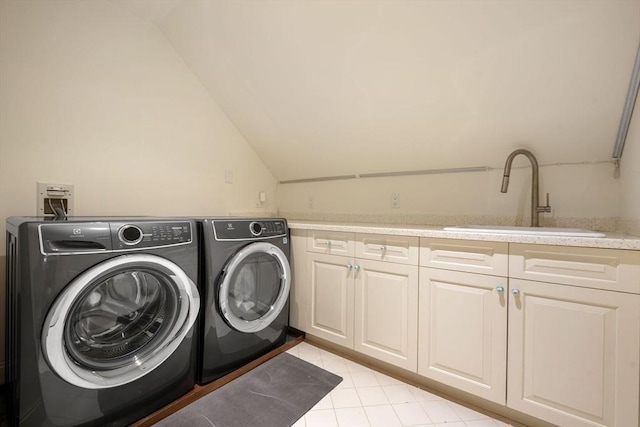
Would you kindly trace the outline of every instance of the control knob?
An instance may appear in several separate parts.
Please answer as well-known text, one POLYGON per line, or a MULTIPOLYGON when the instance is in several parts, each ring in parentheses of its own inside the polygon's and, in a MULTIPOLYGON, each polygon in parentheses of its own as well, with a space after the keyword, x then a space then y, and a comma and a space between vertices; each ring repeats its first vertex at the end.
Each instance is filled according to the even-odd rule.
POLYGON ((131 246, 138 244, 143 239, 143 235, 142 231, 139 227, 132 225, 124 225, 119 229, 118 233, 118 237, 121 242, 126 245, 131 246))
POLYGON ((250 223, 250 231, 254 236, 258 236, 262 233, 263 229, 263 227, 261 223, 257 222, 254 222, 250 223))

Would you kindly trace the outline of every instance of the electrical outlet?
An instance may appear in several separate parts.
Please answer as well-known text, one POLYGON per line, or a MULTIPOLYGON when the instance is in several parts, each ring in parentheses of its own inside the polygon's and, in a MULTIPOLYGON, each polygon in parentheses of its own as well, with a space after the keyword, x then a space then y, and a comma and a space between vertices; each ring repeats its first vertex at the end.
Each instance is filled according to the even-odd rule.
POLYGON ((309 196, 308 199, 308 209, 313 209, 314 207, 314 200, 312 196, 309 196))
POLYGON ((390 207, 393 209, 398 209, 400 204, 399 195, 398 193, 393 193, 391 194, 390 203, 390 207))

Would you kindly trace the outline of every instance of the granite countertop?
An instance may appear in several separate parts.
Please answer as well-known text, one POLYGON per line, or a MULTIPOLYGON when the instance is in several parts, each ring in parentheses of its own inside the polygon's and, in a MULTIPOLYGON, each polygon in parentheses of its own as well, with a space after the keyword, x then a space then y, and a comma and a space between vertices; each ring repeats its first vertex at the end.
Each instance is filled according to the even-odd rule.
POLYGON ((465 231, 445 231, 442 226, 413 225, 379 224, 332 222, 297 220, 288 220, 288 228, 295 229, 333 231, 425 237, 451 239, 533 244, 599 248, 610 249, 640 250, 640 237, 618 233, 605 233, 607 237, 570 237, 564 236, 507 234, 465 231))

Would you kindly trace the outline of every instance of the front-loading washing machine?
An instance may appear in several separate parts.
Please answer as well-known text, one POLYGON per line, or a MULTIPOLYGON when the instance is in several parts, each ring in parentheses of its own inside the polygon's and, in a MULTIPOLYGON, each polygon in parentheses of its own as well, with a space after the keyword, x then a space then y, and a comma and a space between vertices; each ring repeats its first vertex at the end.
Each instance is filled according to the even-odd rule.
POLYGON ((198 242, 195 221, 179 219, 70 218, 66 221, 46 221, 41 218, 12 217, 7 220, 7 297, 6 379, 9 399, 7 411, 11 426, 124 426, 138 420, 171 402, 194 387, 197 362, 197 320, 200 304, 199 292, 196 286, 198 271, 198 242))
POLYGON ((199 220, 202 252, 201 264, 202 268, 201 290, 203 302, 201 331, 202 337, 198 379, 201 384, 206 384, 252 361, 276 347, 285 343, 288 327, 289 305, 289 292, 291 283, 289 230, 285 219, 263 218, 237 218, 228 217, 199 220))

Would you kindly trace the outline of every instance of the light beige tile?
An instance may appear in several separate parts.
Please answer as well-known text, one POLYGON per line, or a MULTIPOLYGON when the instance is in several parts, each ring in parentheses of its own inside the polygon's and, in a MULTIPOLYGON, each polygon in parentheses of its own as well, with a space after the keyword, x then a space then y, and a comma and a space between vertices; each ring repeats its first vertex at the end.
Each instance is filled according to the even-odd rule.
POLYGON ((394 378, 376 371, 374 374, 380 385, 393 385, 404 384, 404 383, 394 378))
POLYGON ((430 424, 431 420, 418 402, 395 404, 392 405, 403 426, 410 426, 430 424))
POLYGON ((324 369, 330 372, 337 374, 345 373, 349 373, 347 366, 347 364, 345 360, 341 358, 337 358, 322 358, 324 369))
POLYGON ((338 427, 337 421, 334 410, 320 410, 316 411, 310 411, 304 416, 306 425, 306 427, 338 427))
POLYGON ((418 388, 413 386, 408 386, 410 391, 415 398, 415 400, 419 402, 422 401, 438 401, 443 400, 441 397, 424 390, 418 388))
POLYGON ((378 406, 369 406, 364 408, 370 424, 373 427, 398 427, 402 426, 402 425, 396 413, 391 405, 382 405, 378 406))
POLYGON ((428 427, 508 427, 509 424, 499 421, 459 404, 449 401, 429 392, 413 386, 332 353, 303 342, 287 352, 342 377, 343 381, 302 418, 296 422, 295 427, 368 426, 394 427, 399 426, 428 427))
POLYGON ((348 388, 346 389, 334 389, 330 394, 334 409, 342 408, 355 407, 361 407, 362 405, 357 392, 355 388, 348 388))
POLYGON ((386 405, 390 403, 386 395, 380 386, 376 386, 372 387, 360 387, 356 388, 357 392, 359 396, 363 406, 386 405))
POLYGON ((486 415, 473 410, 466 407, 453 402, 448 402, 449 405, 459 417, 463 421, 483 420, 488 418, 486 415))
POLYGON ((347 366, 350 372, 374 372, 374 371, 367 367, 354 362, 349 360, 347 360, 347 366))
POLYGON ((448 404, 448 402, 443 400, 444 401, 435 401, 419 402, 419 403, 430 418, 434 423, 445 423, 461 421, 460 417, 456 413, 448 404))
POLYGON ((397 385, 381 386, 390 402, 390 403, 394 404, 401 403, 405 403, 416 402, 416 400, 406 384, 401 384, 397 385))
POLYGON ((303 416, 297 420, 291 427, 306 427, 305 417, 303 416))
POLYGON ((333 409, 333 403, 329 394, 328 394, 322 398, 311 410, 316 410, 333 409))
POLYGON ((338 375, 344 379, 336 386, 336 389, 347 388, 354 388, 355 386, 351 378, 351 374, 349 373, 341 373, 338 375))
POLYGON ((310 345, 303 346, 304 342, 298 345, 303 347, 298 348, 298 357, 306 361, 311 362, 318 361, 322 359, 321 355, 321 351, 317 348, 310 345))
POLYGON ((375 375, 373 372, 351 372, 351 377, 355 387, 366 387, 375 386, 379 385, 379 384, 375 375))
POLYGON ((346 408, 336 409, 335 412, 339 427, 369 427, 368 419, 362 407, 358 407, 356 408, 346 408))
POLYGON ((465 421, 466 426, 469 427, 497 427, 498 425, 494 420, 489 418, 484 418, 486 419, 479 420, 465 421))

